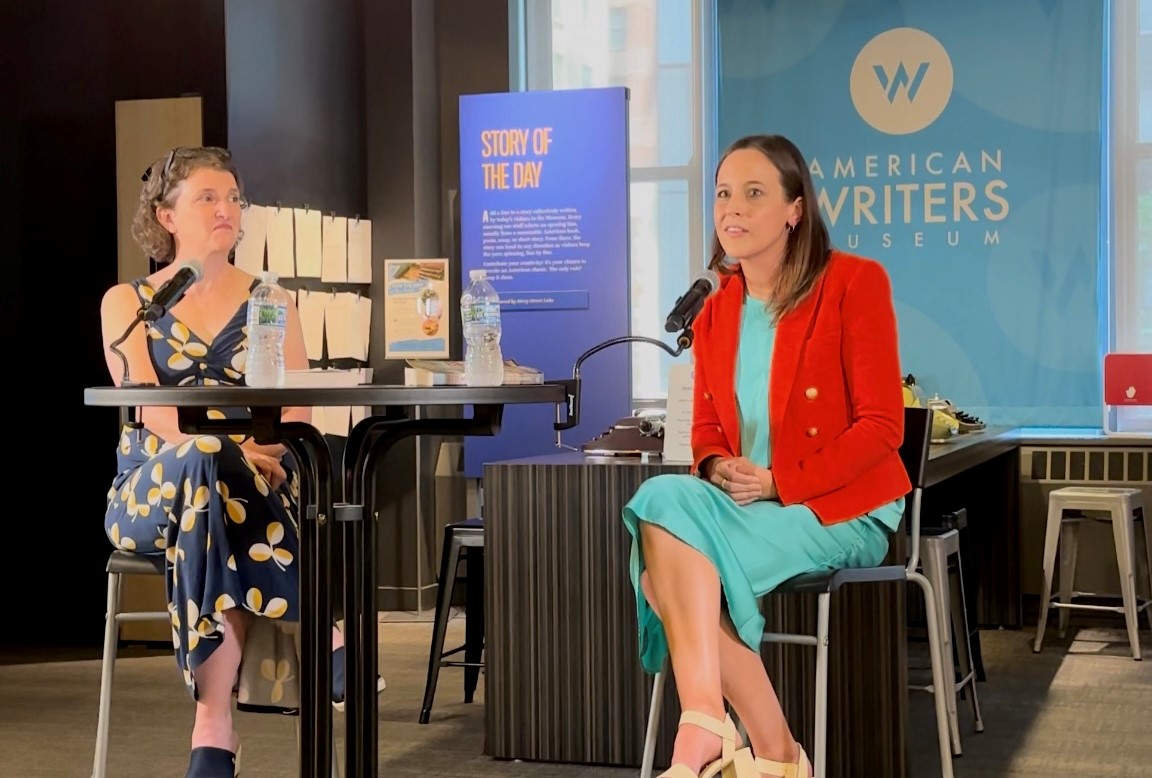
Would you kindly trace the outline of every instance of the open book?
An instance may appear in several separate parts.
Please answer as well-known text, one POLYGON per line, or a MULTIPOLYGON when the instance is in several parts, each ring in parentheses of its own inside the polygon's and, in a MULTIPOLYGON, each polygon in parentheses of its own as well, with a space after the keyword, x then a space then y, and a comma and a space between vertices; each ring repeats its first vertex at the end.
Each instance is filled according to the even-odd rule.
MULTIPOLYGON (((464 362, 459 360, 408 359, 405 369, 405 386, 416 386, 466 385, 464 373, 464 362)), ((504 362, 504 385, 523 385, 540 384, 544 382, 543 373, 538 369, 520 365, 513 360, 507 358, 504 362)))

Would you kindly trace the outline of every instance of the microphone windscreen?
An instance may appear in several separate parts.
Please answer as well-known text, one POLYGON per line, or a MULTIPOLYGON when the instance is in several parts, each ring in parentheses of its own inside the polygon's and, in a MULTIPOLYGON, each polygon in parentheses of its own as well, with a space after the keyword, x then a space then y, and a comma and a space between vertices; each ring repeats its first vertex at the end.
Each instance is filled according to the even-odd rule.
POLYGON ((193 259, 182 262, 178 270, 190 270, 197 281, 201 280, 203 273, 202 264, 197 260, 193 259))
POLYGON ((707 281, 710 287, 710 294, 720 287, 720 277, 716 272, 710 269, 706 269, 700 276, 700 279, 707 281))

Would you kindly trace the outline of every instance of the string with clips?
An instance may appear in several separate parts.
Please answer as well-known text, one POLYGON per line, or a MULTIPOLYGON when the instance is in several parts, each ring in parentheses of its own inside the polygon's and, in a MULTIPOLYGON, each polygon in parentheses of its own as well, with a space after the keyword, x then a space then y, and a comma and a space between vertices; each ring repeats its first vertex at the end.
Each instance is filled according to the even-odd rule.
MULTIPOLYGON (((309 283, 319 281, 315 278, 294 276, 292 280, 296 289, 311 292, 322 292, 326 284, 328 293, 335 295, 341 291, 339 287, 331 285, 335 282, 309 283)), ((336 282, 356 286, 350 292, 354 293, 358 299, 363 297, 361 287, 367 285, 367 282, 349 281, 336 282)), ((331 367, 331 360, 322 358, 318 360, 308 360, 312 363, 317 363, 324 368, 331 367)), ((354 225, 359 226, 361 219, 361 215, 357 213, 348 220, 354 225)), ((334 222, 338 215, 333 209, 326 213, 329 219, 329 223, 334 222)), ((284 209, 282 201, 276 200, 273 206, 278 213, 284 209)), ((313 211, 309 203, 304 203, 301 209, 306 212, 313 211)), ((364 364, 367 360, 354 360, 364 364)))

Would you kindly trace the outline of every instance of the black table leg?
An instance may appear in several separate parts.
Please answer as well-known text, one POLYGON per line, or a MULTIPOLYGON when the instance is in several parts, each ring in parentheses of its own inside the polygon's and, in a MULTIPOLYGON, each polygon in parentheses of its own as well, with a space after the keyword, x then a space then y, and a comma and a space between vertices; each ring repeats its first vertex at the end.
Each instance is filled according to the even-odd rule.
POLYGON ((466 605, 464 675, 464 703, 472 703, 483 663, 485 632, 484 592, 485 570, 484 548, 480 547, 469 547, 466 552, 467 556, 466 605))
POLYGON ((327 444, 316 429, 306 424, 289 423, 284 427, 291 432, 285 443, 295 456, 306 476, 307 498, 304 520, 300 528, 300 587, 301 675, 300 742, 301 778, 325 778, 330 775, 332 755, 331 659, 332 597, 329 559, 330 555, 332 507, 332 464, 327 444))
POLYGON ((268 406, 252 408, 251 420, 209 419, 205 408, 177 408, 180 430, 199 434, 250 434, 259 443, 282 442, 294 455, 300 468, 302 483, 301 503, 304 507, 300 528, 300 668, 301 682, 300 721, 300 778, 330 778, 333 741, 331 689, 331 663, 333 618, 331 576, 331 524, 334 518, 332 457, 324 436, 312 425, 302 422, 280 422, 281 408, 268 406))
MULTIPOLYGON (((364 649, 368 642, 375 642, 374 630, 369 630, 368 618, 371 612, 364 607, 362 582, 366 577, 363 569, 364 551, 364 512, 362 504, 341 504, 336 506, 335 512, 342 531, 344 562, 343 602, 344 610, 345 666, 345 724, 346 776, 368 775, 367 768, 363 762, 364 741, 369 723, 364 709, 365 699, 356 691, 362 689, 365 674, 364 649)), ((375 681, 376 674, 371 672, 371 678, 375 681)))
POLYGON ((349 742, 346 752, 346 778, 375 778, 378 774, 378 709, 376 701, 378 663, 377 612, 377 517, 366 496, 375 492, 376 464, 394 444, 407 437, 419 435, 457 436, 492 436, 500 430, 503 405, 478 405, 473 407, 473 418, 443 418, 421 419, 399 418, 393 415, 365 419, 353 430, 346 447, 344 463, 346 498, 353 506, 364 506, 362 520, 347 522, 345 531, 353 540, 345 545, 345 554, 351 549, 358 560, 345 559, 346 569, 357 568, 358 578, 348 576, 345 586, 346 625, 355 622, 358 626, 346 632, 346 654, 349 670, 355 665, 358 678, 355 687, 350 674, 346 691, 346 713, 349 736, 355 730, 358 741, 356 749, 349 742))

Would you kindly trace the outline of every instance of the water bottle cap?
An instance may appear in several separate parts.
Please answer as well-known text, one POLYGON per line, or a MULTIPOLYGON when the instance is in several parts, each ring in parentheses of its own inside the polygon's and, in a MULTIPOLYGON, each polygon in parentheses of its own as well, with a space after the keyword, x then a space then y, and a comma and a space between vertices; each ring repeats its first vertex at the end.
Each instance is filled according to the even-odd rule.
POLYGON ((272 283, 276 283, 278 280, 278 274, 274 271, 269 270, 265 270, 261 272, 261 278, 262 282, 271 284, 272 283))
POLYGON ((471 280, 479 280, 486 279, 486 269, 472 269, 469 274, 471 280))

